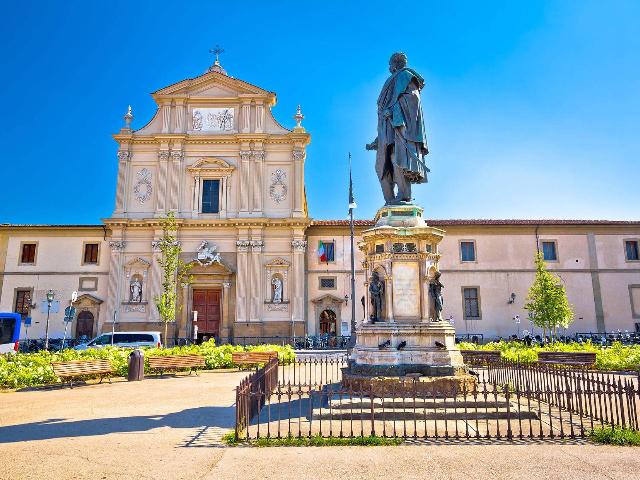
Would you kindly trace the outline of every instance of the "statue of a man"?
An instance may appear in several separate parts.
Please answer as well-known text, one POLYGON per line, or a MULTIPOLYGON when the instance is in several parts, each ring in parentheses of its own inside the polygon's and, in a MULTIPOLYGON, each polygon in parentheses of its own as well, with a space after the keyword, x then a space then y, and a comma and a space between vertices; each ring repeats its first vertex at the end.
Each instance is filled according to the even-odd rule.
POLYGON ((376 150, 376 170, 387 205, 411 203, 411 184, 426 183, 429 170, 425 163, 425 157, 428 153, 421 101, 421 91, 424 85, 424 80, 418 73, 407 67, 407 58, 404 53, 398 52, 392 55, 389 62, 390 77, 386 81, 378 99, 378 136, 374 141, 366 146, 367 150, 376 150), (393 190, 397 185, 397 195, 393 190))
POLYGON ((384 291, 384 284, 380 278, 378 272, 373 272, 372 278, 369 287, 369 293, 371 298, 372 310, 371 319, 373 324, 374 323, 381 320, 382 314, 382 310, 384 291))
POLYGON ((130 302, 137 303, 142 302, 142 285, 138 278, 134 278, 130 285, 130 302))
POLYGON ((432 299, 434 303, 434 321, 442 321, 443 299, 442 290, 444 286, 440 281, 441 272, 437 271, 434 276, 433 281, 429 285, 429 292, 432 299))

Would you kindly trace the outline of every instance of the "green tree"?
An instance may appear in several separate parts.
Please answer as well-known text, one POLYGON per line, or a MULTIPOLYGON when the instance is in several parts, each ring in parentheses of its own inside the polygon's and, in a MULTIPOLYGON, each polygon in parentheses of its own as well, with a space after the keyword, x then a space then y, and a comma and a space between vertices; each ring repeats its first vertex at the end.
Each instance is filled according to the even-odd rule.
POLYGON ((546 336, 547 329, 554 337, 558 327, 563 327, 567 328, 573 320, 574 314, 572 307, 569 303, 567 298, 565 289, 560 277, 548 271, 541 252, 538 252, 535 257, 536 275, 535 279, 529 290, 524 308, 529 311, 533 319, 534 324, 543 329, 543 335, 546 336))
POLYGON ((154 302, 158 310, 161 319, 164 324, 164 344, 167 345, 168 324, 175 321, 176 316, 179 311, 177 304, 177 285, 188 285, 192 280, 191 276, 188 274, 189 264, 185 263, 180 257, 182 251, 180 242, 177 239, 177 232, 178 226, 173 212, 169 212, 162 221, 163 236, 158 242, 157 248, 161 251, 161 257, 158 261, 162 272, 162 290, 161 294, 154 297, 154 302))

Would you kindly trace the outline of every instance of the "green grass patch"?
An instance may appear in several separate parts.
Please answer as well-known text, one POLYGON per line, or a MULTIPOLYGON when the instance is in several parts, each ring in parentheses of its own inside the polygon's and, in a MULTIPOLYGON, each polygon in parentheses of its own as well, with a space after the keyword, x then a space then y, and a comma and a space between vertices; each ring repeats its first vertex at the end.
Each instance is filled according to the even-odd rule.
POLYGON ((615 427, 602 427, 594 430, 589 434, 590 439, 597 443, 620 446, 640 446, 640 432, 634 430, 629 428, 615 427))
MULTIPOLYGON (((310 447, 333 446, 396 446, 401 444, 403 440, 399 438, 388 438, 375 436, 355 437, 323 437, 319 435, 309 437, 303 437, 301 438, 290 436, 282 438, 263 438, 255 440, 243 441, 242 443, 259 447, 310 447)), ((239 444, 235 440, 234 432, 231 432, 223 437, 223 442, 232 446, 239 444)))

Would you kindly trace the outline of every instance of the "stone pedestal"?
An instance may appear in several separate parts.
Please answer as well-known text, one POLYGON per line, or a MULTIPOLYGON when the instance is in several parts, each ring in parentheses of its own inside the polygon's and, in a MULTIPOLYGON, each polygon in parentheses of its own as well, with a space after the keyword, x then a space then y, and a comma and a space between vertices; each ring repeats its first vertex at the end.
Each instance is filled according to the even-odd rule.
POLYGON ((352 351, 348 370, 344 376, 345 382, 355 387, 354 381, 360 384, 368 377, 402 378, 408 375, 412 377, 448 377, 450 383, 458 383, 464 377, 463 382, 472 381, 466 372, 461 354, 455 343, 455 330, 449 322, 438 319, 429 294, 429 284, 438 270, 439 253, 438 246, 444 235, 444 231, 427 225, 422 216, 424 209, 415 205, 384 206, 377 212, 375 228, 364 231, 358 246, 365 256, 363 267, 369 280, 375 271, 384 282, 383 311, 380 321, 372 322, 370 297, 366 302, 369 320, 356 330, 356 344, 352 351))

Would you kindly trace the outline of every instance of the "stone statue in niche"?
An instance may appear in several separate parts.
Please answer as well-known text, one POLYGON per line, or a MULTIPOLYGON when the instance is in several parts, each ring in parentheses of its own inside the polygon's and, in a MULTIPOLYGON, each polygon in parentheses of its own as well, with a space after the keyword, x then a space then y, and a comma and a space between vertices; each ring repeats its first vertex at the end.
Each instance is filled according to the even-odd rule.
POLYGON ((382 309, 384 293, 384 284, 381 279, 378 272, 373 272, 372 278, 369 287, 369 292, 371 299, 372 309, 371 318, 371 322, 374 323, 381 320, 382 316, 382 309))
POLYGON ((142 303, 142 284, 138 277, 134 277, 130 284, 130 296, 129 301, 133 303, 142 303))
POLYGON ((434 321, 442 321, 443 299, 442 290, 444 286, 440 281, 441 273, 437 271, 434 276, 434 279, 430 282, 429 287, 429 293, 434 303, 434 321))
POLYGON ((271 281, 273 289, 273 293, 272 300, 273 303, 281 303, 283 295, 283 282, 278 276, 274 276, 271 281))

